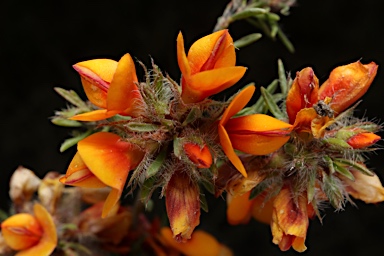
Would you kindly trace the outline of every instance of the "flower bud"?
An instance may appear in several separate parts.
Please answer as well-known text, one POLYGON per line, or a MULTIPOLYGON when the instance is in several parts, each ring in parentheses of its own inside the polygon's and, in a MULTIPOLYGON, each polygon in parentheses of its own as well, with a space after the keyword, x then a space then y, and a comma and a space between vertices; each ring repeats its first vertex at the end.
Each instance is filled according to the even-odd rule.
POLYGON ((369 132, 362 132, 350 137, 347 141, 347 142, 352 148, 357 149, 368 147, 374 144, 381 139, 381 137, 373 133, 369 132))
POLYGON ((176 240, 181 242, 191 238, 192 232, 199 223, 200 213, 200 205, 199 190, 197 185, 185 172, 176 171, 171 178, 166 187, 166 209, 173 235, 176 240))
POLYGON ((202 148, 200 145, 193 143, 188 142, 183 145, 183 148, 190 161, 191 161, 196 164, 196 167, 201 168, 209 168, 212 164, 212 156, 210 151, 207 145, 204 145, 202 148))

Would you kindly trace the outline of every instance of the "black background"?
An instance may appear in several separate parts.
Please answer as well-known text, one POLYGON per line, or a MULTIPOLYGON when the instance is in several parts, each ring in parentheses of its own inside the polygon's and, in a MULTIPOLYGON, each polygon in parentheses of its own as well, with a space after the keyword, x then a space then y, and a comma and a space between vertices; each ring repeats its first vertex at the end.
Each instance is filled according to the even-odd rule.
MULTIPOLYGON (((77 62, 100 57, 105 57, 117 60, 126 52, 147 64, 150 63, 149 55, 176 80, 179 76, 176 58, 176 37, 179 30, 183 32, 187 48, 197 39, 211 32, 218 16, 222 13, 226 4, 225 0, 163 1, 150 0, 100 1, 31 1, 3 0, 0 4, 2 12, 0 16, 0 99, 2 120, 0 131, 1 208, 6 209, 9 204, 7 194, 10 175, 20 165, 30 168, 43 176, 46 172, 54 170, 64 173, 75 151, 59 153, 59 146, 69 133, 69 129, 53 126, 49 120, 55 110, 65 107, 66 102, 53 91, 56 86, 75 90, 84 96, 78 75, 70 66, 77 62)), ((383 35, 384 15, 384 1, 375 0, 357 1, 340 0, 302 1, 291 12, 291 16, 282 19, 282 26, 296 47, 296 52, 292 55, 278 42, 273 42, 266 37, 257 43, 238 51, 237 64, 249 67, 246 76, 240 81, 241 86, 254 80, 257 87, 264 86, 277 77, 277 59, 282 58, 287 69, 293 73, 307 66, 312 66, 321 81, 325 81, 329 73, 334 67, 361 59, 365 64, 373 60, 382 66, 384 62, 384 39, 383 35)), ((326 209, 323 225, 317 220, 311 221, 307 241, 308 250, 302 255, 378 255, 382 251, 384 220, 384 205, 366 205, 357 201, 357 208, 347 204, 346 211, 334 213, 332 209, 326 209)), ((225 224, 225 202, 219 199, 217 205, 212 206, 209 214, 203 214, 201 227, 216 234, 221 241, 232 247, 237 255, 280 255, 277 246, 272 245, 269 227, 252 221, 250 226, 231 227, 225 224)), ((378 75, 359 107, 358 115, 383 122, 383 73, 380 66, 378 75)), ((378 152, 368 164, 383 179, 383 152, 378 152)), ((230 27, 230 32, 236 39, 252 30, 248 23, 239 23, 230 27)), ((291 251, 283 255, 295 255, 291 251)))

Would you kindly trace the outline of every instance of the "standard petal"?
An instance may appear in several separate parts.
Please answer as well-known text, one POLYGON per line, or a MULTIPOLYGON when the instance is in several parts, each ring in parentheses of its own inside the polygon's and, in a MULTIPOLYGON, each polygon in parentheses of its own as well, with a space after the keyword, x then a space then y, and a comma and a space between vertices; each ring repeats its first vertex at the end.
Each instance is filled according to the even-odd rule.
POLYGON ((377 73, 378 65, 374 62, 364 65, 359 61, 353 63, 335 68, 330 74, 329 79, 319 88, 319 100, 323 100, 327 97, 332 98, 331 105, 332 109, 337 113, 340 113, 350 106, 365 94, 371 84, 377 73))
POLYGON ((88 98, 91 102, 97 106, 102 108, 106 108, 107 93, 109 86, 109 84, 112 80, 114 74, 117 67, 117 62, 113 60, 107 59, 96 59, 92 60, 79 62, 72 67, 80 74, 84 90, 88 98))
POLYGON ((189 78, 185 78, 186 83, 183 84, 182 97, 185 103, 193 103, 201 101, 206 98, 210 96, 218 93, 228 88, 233 85, 241 79, 246 71, 246 67, 237 66, 233 67, 227 67, 221 68, 200 72, 194 75, 189 78))
POLYGON ((125 54, 118 63, 117 68, 114 75, 109 88, 107 99, 107 107, 108 111, 118 111, 127 115, 133 116, 137 116, 138 109, 141 105, 142 99, 140 93, 136 84, 138 83, 134 62, 129 54, 125 54))
POLYGON ((96 110, 89 112, 84 113, 76 115, 68 119, 82 121, 97 121, 106 119, 111 117, 117 114, 119 114, 120 111, 109 111, 105 109, 99 109, 101 110, 96 110))

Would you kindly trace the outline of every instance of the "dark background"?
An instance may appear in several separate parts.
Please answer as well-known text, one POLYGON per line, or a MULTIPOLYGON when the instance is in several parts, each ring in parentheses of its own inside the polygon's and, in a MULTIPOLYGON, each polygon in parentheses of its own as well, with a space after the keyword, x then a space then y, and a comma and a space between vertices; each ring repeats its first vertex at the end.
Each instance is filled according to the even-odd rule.
MULTIPOLYGON (((30 168, 43 176, 46 172, 54 170, 64 173, 75 151, 59 152, 60 143, 69 135, 69 129, 53 126, 49 120, 55 110, 65 107, 66 102, 54 92, 53 87, 59 86, 68 89, 74 89, 84 96, 78 75, 70 66, 77 62, 100 57, 111 58, 117 60, 126 52, 149 65, 149 55, 176 80, 179 76, 176 58, 176 37, 179 30, 183 32, 187 49, 197 39, 211 32, 218 16, 222 13, 227 2, 223 0, 165 1, 148 0, 102 1, 31 1, 3 0, 0 5, 2 12, 0 16, 0 100, 2 117, 0 138, 1 208, 6 209, 9 204, 7 194, 10 175, 20 165, 30 168)), ((291 16, 282 19, 282 26, 296 47, 296 52, 292 55, 278 42, 273 42, 266 37, 257 43, 238 51, 238 65, 249 66, 247 73, 240 85, 255 81, 257 87, 264 86, 277 77, 277 59, 282 58, 287 69, 293 73, 307 66, 312 66, 320 80, 324 81, 334 67, 361 59, 365 63, 375 61, 380 65, 384 64, 384 39, 383 35, 384 15, 384 1, 374 0, 358 1, 338 0, 302 1, 291 12, 291 16)), ((347 204, 346 211, 334 213, 332 209, 325 210, 323 226, 316 220, 311 222, 306 243, 309 249, 302 255, 376 255, 382 253, 384 222, 384 205, 366 205, 357 201, 357 208, 347 204)), ((237 255, 281 255, 277 247, 271 244, 270 227, 253 222, 248 226, 229 227, 225 223, 225 201, 220 201, 208 214, 203 214, 201 227, 216 234, 221 241, 232 247, 237 255)), ((382 70, 379 66, 378 76, 365 96, 357 114, 382 123, 384 115, 383 88, 384 79, 382 70)), ((383 179, 383 151, 372 156, 369 165, 383 179)), ((235 39, 252 30, 247 23, 239 23, 229 28, 235 39)), ((284 255, 296 255, 292 250, 284 255)))

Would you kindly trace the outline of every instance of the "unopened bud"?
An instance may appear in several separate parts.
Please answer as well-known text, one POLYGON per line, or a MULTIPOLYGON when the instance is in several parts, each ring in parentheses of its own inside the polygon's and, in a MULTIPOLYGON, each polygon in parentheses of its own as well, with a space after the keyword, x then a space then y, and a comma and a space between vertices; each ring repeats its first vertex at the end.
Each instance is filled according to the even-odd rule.
POLYGON ((189 159, 190 160, 194 163, 195 163, 198 168, 209 168, 212 164, 212 156, 210 151, 207 145, 205 145, 202 147, 199 145, 194 143, 190 143, 188 142, 183 145, 184 150, 189 159))
POLYGON ((351 137, 347 140, 347 142, 352 148, 357 149, 368 147, 374 144, 381 139, 381 137, 373 133, 369 132, 361 132, 363 133, 359 133, 351 137))

